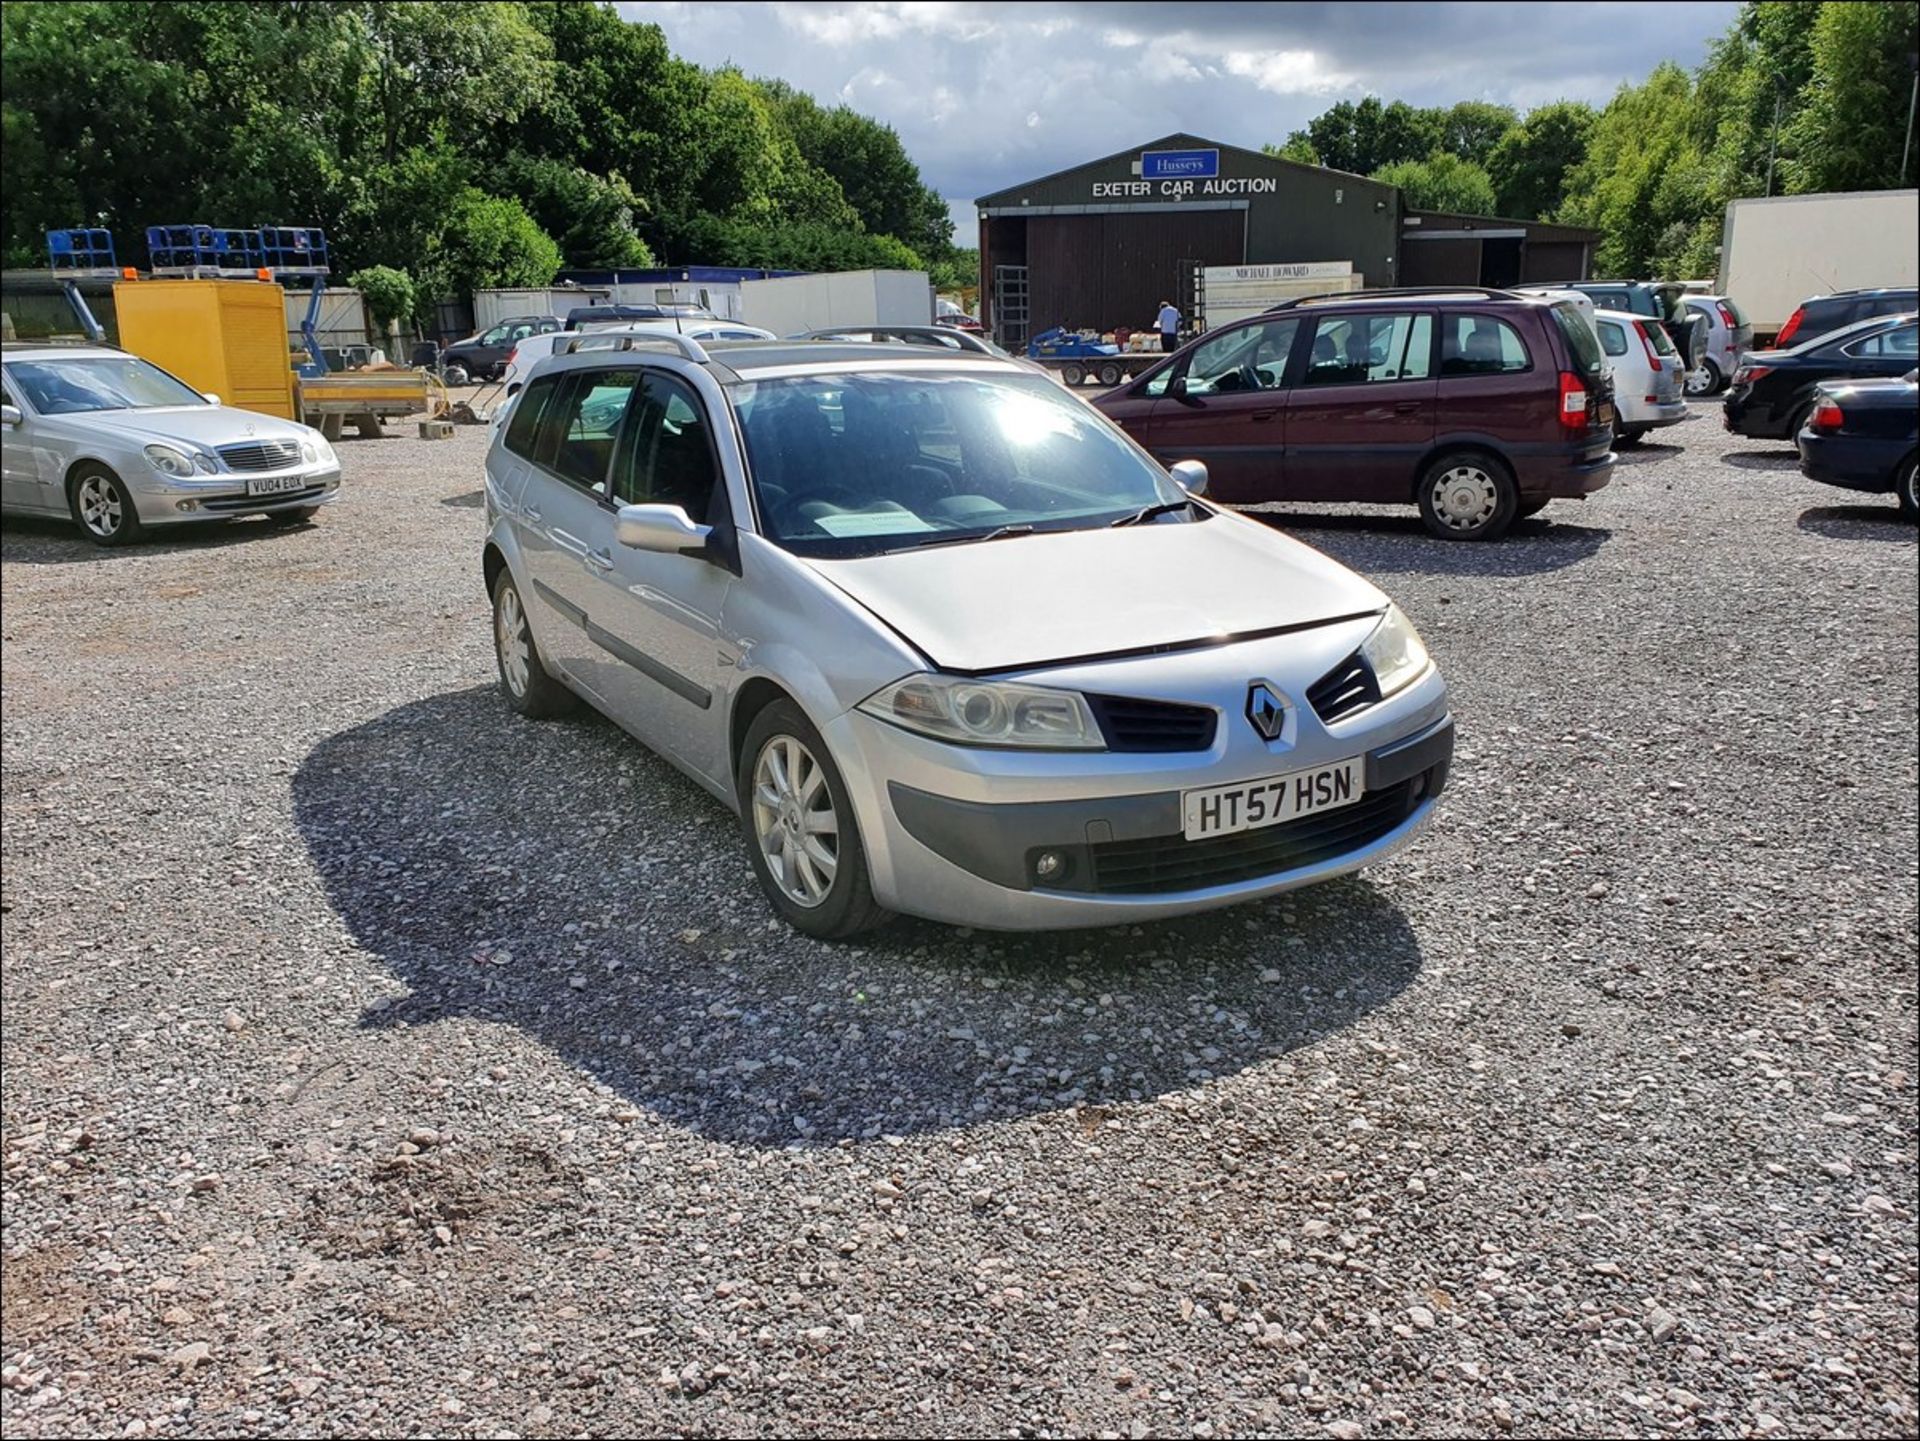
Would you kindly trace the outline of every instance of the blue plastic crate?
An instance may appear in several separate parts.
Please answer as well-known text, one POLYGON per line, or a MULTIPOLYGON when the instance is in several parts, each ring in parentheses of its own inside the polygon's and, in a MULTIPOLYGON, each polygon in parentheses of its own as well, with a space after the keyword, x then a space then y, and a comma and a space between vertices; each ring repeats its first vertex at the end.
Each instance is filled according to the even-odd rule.
POLYGON ((57 273, 76 274, 92 272, 119 273, 113 240, 109 231, 95 228, 52 230, 45 234, 50 268, 57 273))

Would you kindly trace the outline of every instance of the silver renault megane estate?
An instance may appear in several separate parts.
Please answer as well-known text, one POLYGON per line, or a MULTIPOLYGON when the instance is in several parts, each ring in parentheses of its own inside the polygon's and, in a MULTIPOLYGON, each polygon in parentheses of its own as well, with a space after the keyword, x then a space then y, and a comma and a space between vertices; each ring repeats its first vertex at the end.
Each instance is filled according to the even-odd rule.
POLYGON ((1005 360, 903 347, 806 342, 712 343, 661 334, 541 361, 487 455, 485 567, 503 694, 520 713, 549 717, 584 699, 690 775, 738 813, 753 867, 777 912, 814 936, 848 937, 900 913, 1011 931, 1134 922, 1251 900, 1355 870, 1396 850, 1429 818, 1447 776, 1454 739, 1445 686, 1409 620, 1370 582, 1262 524, 1207 503, 1202 465, 1160 466, 1083 402, 1005 360))

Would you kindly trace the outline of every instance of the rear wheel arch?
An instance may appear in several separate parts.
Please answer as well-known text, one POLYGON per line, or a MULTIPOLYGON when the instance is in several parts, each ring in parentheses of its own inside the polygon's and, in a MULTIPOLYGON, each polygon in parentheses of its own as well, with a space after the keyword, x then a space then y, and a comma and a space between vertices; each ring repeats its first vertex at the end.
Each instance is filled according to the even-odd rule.
POLYGON ((1415 504, 1419 501, 1422 481, 1433 465, 1442 459, 1455 457, 1480 459, 1490 462, 1517 485, 1517 479, 1513 467, 1497 448, 1491 445, 1471 440, 1449 440, 1436 443, 1417 458, 1407 478, 1407 499, 1415 504))

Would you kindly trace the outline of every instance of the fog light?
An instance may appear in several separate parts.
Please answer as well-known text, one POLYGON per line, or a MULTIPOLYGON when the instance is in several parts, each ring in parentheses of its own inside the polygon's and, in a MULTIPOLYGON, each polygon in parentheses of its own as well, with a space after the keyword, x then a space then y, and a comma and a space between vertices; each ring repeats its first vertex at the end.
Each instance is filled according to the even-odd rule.
POLYGON ((183 513, 196 511, 199 507, 198 501, 190 499, 176 500, 176 510, 183 513))
POLYGON ((1065 858, 1057 851, 1044 851, 1037 858, 1034 865, 1036 877, 1043 879, 1052 879, 1064 874, 1066 866, 1065 858))

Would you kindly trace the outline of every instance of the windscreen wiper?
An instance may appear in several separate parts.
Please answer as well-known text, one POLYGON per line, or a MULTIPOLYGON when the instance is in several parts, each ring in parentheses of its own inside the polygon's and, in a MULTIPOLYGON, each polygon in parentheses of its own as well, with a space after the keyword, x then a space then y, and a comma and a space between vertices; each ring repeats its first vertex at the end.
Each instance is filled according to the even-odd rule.
POLYGON ((912 543, 902 547, 895 547, 895 551, 938 546, 990 541, 1027 535, 1036 533, 1036 527, 1025 522, 1001 526, 981 533, 956 536, 940 536, 912 543))
POLYGON ((1190 509, 1192 504, 1190 497, 1179 500, 1154 504, 1112 522, 1109 528, 1116 528, 1140 524, 1162 515, 1190 509))

